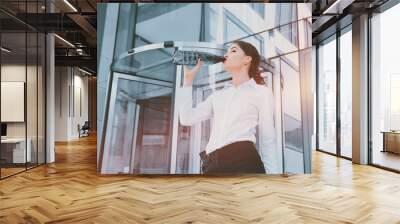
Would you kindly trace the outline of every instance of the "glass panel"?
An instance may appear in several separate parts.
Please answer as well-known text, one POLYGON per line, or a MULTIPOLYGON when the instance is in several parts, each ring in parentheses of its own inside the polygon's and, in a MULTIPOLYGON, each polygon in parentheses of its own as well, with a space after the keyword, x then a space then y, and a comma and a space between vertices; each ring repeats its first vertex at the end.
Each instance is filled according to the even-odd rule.
POLYGON ((202 4, 200 3, 165 4, 149 3, 139 4, 137 14, 137 22, 135 32, 136 39, 135 47, 155 43, 172 40, 177 41, 200 41, 200 28, 202 9, 202 4), (183 29, 186 32, 182 32, 183 29))
POLYGON ((171 131, 172 103, 172 88, 148 84, 141 84, 148 89, 147 93, 141 93, 144 96, 136 102, 139 107, 138 114, 138 123, 135 154, 133 159, 134 163, 133 173, 150 174, 168 174, 170 169, 171 145, 172 129, 171 131))
POLYGON ((147 78, 154 78, 154 79, 172 82, 175 80, 175 65, 171 63, 172 61, 172 56, 175 50, 171 48, 162 48, 164 49, 151 50, 140 52, 133 55, 127 56, 117 61, 113 67, 113 71, 139 76, 147 78), (140 74, 136 74, 139 72, 140 70, 140 74))
MULTIPOLYGON (((108 84, 111 72, 110 68, 113 61, 114 56, 119 57, 118 52, 114 52, 114 48, 117 47, 118 43, 115 38, 119 33, 124 33, 117 30, 119 4, 98 3, 97 6, 98 11, 97 18, 98 47, 97 52, 98 52, 97 57, 98 68, 97 75, 97 123, 97 148, 98 152, 97 155, 100 155, 100 145, 104 142, 102 138, 103 129, 104 123, 104 117, 106 101, 106 97, 108 89, 108 84), (115 54, 112 57, 111 54, 115 54)), ((101 157, 97 156, 98 162, 101 157)), ((132 13, 132 17, 136 14, 132 13)))
POLYGON ((103 158, 102 173, 155 173, 160 174, 169 172, 171 144, 171 133, 170 129, 172 88, 168 87, 120 78, 117 80, 116 92, 115 104, 108 117, 113 119, 111 125, 107 134, 106 139, 110 139, 108 144, 110 149, 105 151, 103 158))
POLYGON ((301 92, 302 98, 301 96, 302 115, 303 119, 306 118, 302 123, 303 125, 303 150, 304 168, 306 173, 311 172, 312 150, 315 149, 314 137, 315 135, 315 88, 315 71, 313 71, 315 67, 313 55, 316 53, 312 50, 315 48, 309 48, 299 51, 299 68, 300 72, 301 92))
POLYGON ((341 155, 347 157, 352 158, 352 34, 351 29, 349 31, 341 35, 340 40, 340 104, 341 136, 341 155))
POLYGON ((306 18, 301 20, 298 22, 299 32, 298 30, 299 44, 299 48, 300 50, 306 48, 312 47, 312 25, 311 18, 306 18))
POLYGON ((283 81, 282 100, 283 129, 284 133, 284 156, 285 172, 292 173, 304 173, 304 169, 303 152, 304 148, 303 143, 302 120, 300 79, 299 68, 290 58, 294 58, 298 60, 299 54, 297 53, 288 55, 292 57, 281 57, 281 73, 283 81))
MULTIPOLYGON (((227 13, 226 18, 226 25, 224 37, 225 42, 230 42, 239 39, 243 38, 252 34, 253 33, 248 30, 248 28, 232 15, 229 13, 227 13)), ((264 49, 263 48, 263 38, 259 35, 253 35, 251 36, 246 38, 242 40, 250 43, 256 47, 258 51, 262 54, 264 49)))
POLYGON ((8 50, 1 50, 2 57, 1 66, 1 122, 4 130, 2 134, 1 147, 1 164, 2 168, 1 173, 2 177, 8 176, 24 170, 26 165, 26 161, 31 162, 31 146, 32 142, 29 138, 27 145, 26 138, 25 101, 26 81, 26 35, 24 31, 20 33, 1 33, 1 47, 8 50), (28 145, 28 150, 25 149, 28 145))
POLYGON ((38 85, 38 122, 38 144, 37 142, 38 150, 38 164, 42 164, 45 163, 45 106, 45 63, 46 58, 45 45, 45 35, 39 32, 38 39, 39 37, 38 48, 38 61, 39 59, 38 68, 38 79, 37 77, 38 85))
MULTIPOLYGON (((297 22, 293 22, 286 25, 284 25, 279 28, 279 32, 291 43, 292 43, 294 47, 297 47, 297 22)), ((292 49, 295 50, 296 48, 292 49)))
POLYGON ((133 136, 133 131, 135 123, 136 100, 129 97, 125 97, 125 93, 121 87, 116 87, 118 88, 115 103, 113 117, 112 126, 107 128, 111 131, 109 135, 111 135, 110 146, 109 154, 103 154, 103 162, 102 173, 129 173, 130 167, 130 162, 132 147, 133 149, 132 140, 128 137, 133 136), (129 135, 126 138, 125 135, 129 135))
POLYGON ((275 5, 277 9, 277 14, 276 18, 277 20, 276 24, 277 26, 286 24, 297 20, 297 16, 296 9, 297 5, 296 4, 288 3, 281 3, 275 5))
POLYGON ((226 20, 226 31, 225 40, 226 42, 235 40, 250 35, 246 32, 230 18, 228 17, 226 20))
POLYGON ((400 88, 400 64, 398 58, 398 52, 400 52, 400 46, 398 42, 400 34, 394 27, 397 27, 400 20, 400 4, 398 4, 380 14, 375 14, 371 21, 372 28, 372 52, 375 52, 370 56, 372 57, 371 98, 371 116, 372 158, 372 163, 400 171, 400 106, 399 102, 400 88))
POLYGON ((318 53, 318 123, 318 145, 319 149, 332 153, 336 153, 336 41, 334 36, 332 40, 319 46, 318 53))
MULTIPOLYGON (((35 166, 39 163, 44 163, 44 129, 45 124, 44 101, 45 95, 44 84, 45 80, 43 76, 45 60, 45 35, 37 32, 16 19, 10 18, 6 15, 0 12, 0 19, 8 22, 2 23, 1 32, 2 30, 1 45, 5 49, 0 51, 2 55, 1 68, 2 72, 1 79, 1 84, 2 99, 7 96, 7 100, 2 100, 2 116, 3 135, 0 150, 0 167, 3 167, 1 177, 16 173, 35 166), (38 133, 42 133, 40 139, 38 133), (39 149, 42 156, 39 155, 39 149)), ((44 6, 45 0, 31 2, 13 1, 0 2, 2 8, 10 12, 22 21, 28 19, 36 18, 35 13, 44 13, 44 6)), ((38 21, 30 21, 34 24, 38 21)))
MULTIPOLYGON (((114 53, 114 57, 117 58, 123 53, 130 49, 134 48, 134 35, 135 23, 137 4, 121 3, 119 8, 118 25, 116 35, 116 42, 119 43, 115 45, 114 53)), ((98 13, 99 16, 103 17, 105 11, 98 13)), ((100 7, 100 9, 106 9, 105 4, 100 4, 104 7, 100 7)))
POLYGON ((263 3, 249 3, 249 6, 259 15, 263 18, 264 18, 265 6, 267 6, 263 3))
POLYGON ((38 112, 37 114, 38 92, 37 83, 38 69, 37 65, 38 61, 38 48, 37 50, 38 42, 38 36, 36 32, 27 32, 27 44, 28 42, 27 51, 28 55, 27 70, 27 80, 26 84, 27 92, 27 97, 26 101, 27 105, 27 139, 31 153, 30 153, 27 165, 28 168, 36 166, 38 157, 37 150, 37 130, 38 126, 37 125, 37 121, 38 112))
POLYGON ((276 4, 277 9, 276 24, 278 27, 279 32, 288 40, 294 45, 297 46, 297 14, 297 4, 286 3, 282 3, 280 4, 276 4))
POLYGON ((198 160, 197 162, 199 163, 195 164, 196 161, 192 158, 195 158, 196 154, 196 152, 192 136, 195 134, 195 131, 189 127, 179 125, 178 130, 179 135, 178 136, 177 156, 176 169, 176 173, 178 174, 199 173, 200 171, 200 165, 198 160))
POLYGON ((205 29, 206 34, 205 35, 205 41, 210 42, 217 42, 218 33, 217 24, 215 21, 217 21, 218 17, 218 13, 216 11, 212 6, 215 6, 215 4, 207 4, 206 11, 206 15, 205 13, 206 18, 205 29))

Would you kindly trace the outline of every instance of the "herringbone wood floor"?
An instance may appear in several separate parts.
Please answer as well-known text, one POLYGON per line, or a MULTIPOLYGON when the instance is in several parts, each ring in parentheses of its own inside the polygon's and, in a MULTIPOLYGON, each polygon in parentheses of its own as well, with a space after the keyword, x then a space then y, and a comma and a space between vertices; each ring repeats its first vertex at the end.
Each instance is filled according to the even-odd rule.
POLYGON ((374 223, 400 223, 400 175, 368 166, 353 165, 348 161, 317 152, 313 154, 313 175, 275 176, 248 176, 210 177, 197 176, 185 177, 133 177, 121 176, 99 177, 96 173, 96 139, 91 137, 66 144, 56 144, 56 163, 40 167, 7 179, 0 181, 0 223, 172 223, 374 223))

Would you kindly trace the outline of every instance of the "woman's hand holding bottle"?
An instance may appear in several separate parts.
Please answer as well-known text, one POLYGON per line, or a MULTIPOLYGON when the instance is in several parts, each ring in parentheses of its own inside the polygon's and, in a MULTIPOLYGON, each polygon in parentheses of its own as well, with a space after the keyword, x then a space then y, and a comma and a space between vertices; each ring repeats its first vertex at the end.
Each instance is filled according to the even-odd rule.
POLYGON ((197 73, 200 69, 201 66, 203 62, 201 58, 199 58, 197 64, 191 69, 189 69, 185 64, 184 69, 184 81, 183 85, 186 86, 191 86, 193 84, 193 80, 194 80, 197 73))

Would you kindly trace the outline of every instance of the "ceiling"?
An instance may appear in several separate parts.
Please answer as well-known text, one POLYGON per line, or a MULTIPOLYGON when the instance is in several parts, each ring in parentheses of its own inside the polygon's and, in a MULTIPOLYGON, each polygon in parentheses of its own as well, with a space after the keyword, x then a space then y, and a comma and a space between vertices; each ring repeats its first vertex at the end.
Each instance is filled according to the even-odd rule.
MULTIPOLYGON (((97 43, 97 21, 96 0, 47 0, 47 6, 44 0, 0 0, 0 17, 1 27, 4 38, 7 38, 8 48, 15 49, 12 52, 17 59, 21 54, 26 55, 26 52, 21 50, 25 45, 25 36, 17 33, 24 33, 26 29, 33 32, 53 32, 59 36, 55 38, 55 43, 56 65, 68 65, 77 66, 88 71, 95 75, 97 67, 96 59, 97 55, 96 51, 97 43)), ((27 49, 28 59, 30 52, 34 52, 35 45, 29 43, 27 49)))
POLYGON ((376 11, 381 6, 390 0, 312 0, 307 2, 313 3, 313 22, 312 26, 313 32, 313 44, 317 44, 330 36, 334 34, 339 30, 351 24, 354 17, 356 17, 364 13, 376 11))

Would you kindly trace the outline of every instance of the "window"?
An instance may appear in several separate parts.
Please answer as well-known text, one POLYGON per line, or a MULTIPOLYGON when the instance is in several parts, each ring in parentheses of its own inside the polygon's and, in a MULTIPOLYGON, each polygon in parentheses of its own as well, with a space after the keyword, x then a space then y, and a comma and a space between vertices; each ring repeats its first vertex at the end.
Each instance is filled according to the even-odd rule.
POLYGON ((333 37, 320 45, 318 49, 318 109, 318 131, 317 135, 318 149, 336 154, 336 36, 333 37))
POLYGON ((372 148, 370 154, 372 164, 389 168, 391 169, 400 170, 400 155, 398 150, 400 146, 400 106, 399 102, 400 88, 400 66, 398 58, 398 52, 400 52, 400 46, 398 42, 400 34, 395 28, 400 20, 400 3, 379 14, 375 14, 371 19, 371 48, 371 68, 372 68, 370 80, 371 93, 370 102, 370 121, 372 148))
POLYGON ((297 4, 287 3, 283 3, 281 4, 276 4, 276 25, 283 36, 284 36, 292 43, 297 47, 297 4))
POLYGON ((341 138, 340 143, 340 151, 341 155, 350 158, 352 157, 352 37, 351 26, 347 26, 349 27, 343 31, 340 37, 340 123, 340 134, 341 138))
POLYGON ((253 10, 263 18, 264 18, 265 6, 265 4, 263 3, 248 3, 253 10))
POLYGON ((205 22, 206 29, 205 34, 205 38, 207 42, 216 42, 217 38, 217 31, 218 33, 217 25, 218 15, 213 8, 209 6, 207 7, 206 8, 205 14, 206 20, 206 24, 205 22))
POLYGON ((390 74, 390 130, 400 130, 400 102, 397 97, 400 96, 400 73, 396 73, 394 74, 390 74))
POLYGON ((352 155, 352 79, 353 75, 352 70, 352 26, 350 25, 339 31, 340 35, 334 35, 323 41, 318 45, 317 58, 317 64, 318 68, 317 79, 318 90, 317 95, 317 149, 326 152, 331 153, 343 158, 351 159, 352 155))
MULTIPOLYGON (((46 40, 45 34, 37 30, 24 26, 17 26, 15 19, 0 11, 0 17, 4 20, 10 21, 7 23, 3 23, 0 32, 0 44, 1 48, 0 53, 0 82, 1 80, 0 90, 1 94, 0 103, 2 134, 2 138, 6 138, 8 142, 2 142, 0 145, 0 179, 10 176, 45 163, 45 108, 45 66, 46 54, 45 50, 46 40), (10 101, 9 95, 16 96, 11 98, 17 101, 10 101), (10 105, 13 105, 16 110, 10 110, 10 105)), ((23 16, 27 13, 37 14, 42 12, 40 6, 45 2, 37 1, 28 3, 20 1, 18 5, 19 9, 18 14, 23 16)))
POLYGON ((229 12, 225 11, 225 20, 224 18, 225 23, 224 42, 230 42, 239 39, 250 43, 254 45, 262 56, 263 53, 263 41, 262 37, 258 35, 250 36, 252 33, 245 25, 232 15, 229 12), (248 38, 243 38, 246 37, 248 38))

